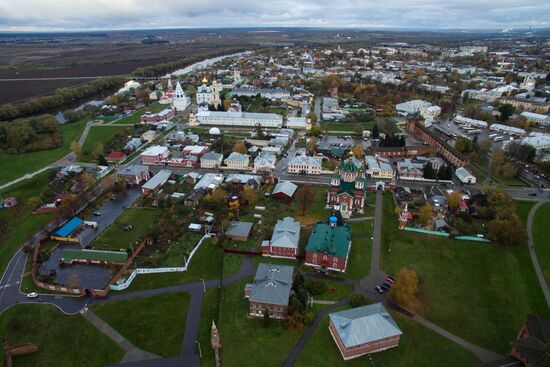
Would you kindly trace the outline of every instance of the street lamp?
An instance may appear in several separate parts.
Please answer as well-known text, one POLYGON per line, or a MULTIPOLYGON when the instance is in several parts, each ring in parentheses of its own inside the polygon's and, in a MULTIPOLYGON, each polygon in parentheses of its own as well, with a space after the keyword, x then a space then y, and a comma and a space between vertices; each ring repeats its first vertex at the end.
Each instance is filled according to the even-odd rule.
POLYGON ((203 292, 206 293, 205 281, 202 277, 201 280, 203 284, 203 292))

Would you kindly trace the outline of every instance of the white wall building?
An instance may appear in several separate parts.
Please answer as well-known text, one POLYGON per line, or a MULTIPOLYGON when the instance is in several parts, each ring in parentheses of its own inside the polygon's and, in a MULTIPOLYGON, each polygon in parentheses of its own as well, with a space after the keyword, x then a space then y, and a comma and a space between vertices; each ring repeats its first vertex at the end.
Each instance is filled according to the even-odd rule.
POLYGON ((275 169, 276 157, 275 155, 267 152, 261 152, 254 160, 254 170, 257 172, 271 172, 275 169))
POLYGON ((372 178, 391 179, 394 177, 394 171, 389 160, 385 157, 373 156, 366 156, 365 159, 367 170, 366 169, 367 176, 372 178))
POLYGON ((172 107, 176 112, 177 113, 182 113, 189 107, 190 103, 190 101, 183 90, 179 81, 178 80, 176 87, 172 100, 172 107))
POLYGON ((228 168, 235 169, 247 169, 249 165, 250 157, 249 155, 236 152, 232 152, 225 160, 225 164, 228 168))
POLYGON ((236 112, 231 112, 209 111, 204 110, 198 112, 195 116, 196 122, 200 125, 213 125, 236 126, 244 126, 253 127, 259 124, 263 127, 274 128, 282 128, 283 119, 280 115, 269 113, 258 113, 236 112))
POLYGON ((201 168, 217 168, 222 165, 223 156, 222 154, 210 151, 205 154, 201 156, 200 161, 201 168))
POLYGON ((316 174, 321 174, 321 165, 320 161, 312 157, 306 156, 297 156, 288 162, 287 171, 290 173, 316 174))
POLYGON ((463 167, 460 167, 456 169, 455 173, 457 177, 462 183, 471 184, 475 184, 476 182, 476 177, 474 176, 468 171, 463 167))

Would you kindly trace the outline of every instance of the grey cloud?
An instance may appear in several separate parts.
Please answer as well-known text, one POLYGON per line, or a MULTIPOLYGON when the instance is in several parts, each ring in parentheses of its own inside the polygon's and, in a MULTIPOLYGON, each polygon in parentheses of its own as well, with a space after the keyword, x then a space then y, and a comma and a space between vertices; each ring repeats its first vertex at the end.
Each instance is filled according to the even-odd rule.
POLYGON ((224 1, 214 0, 158 0, 154 1, 130 0, 0 0, 0 30, 51 30, 135 28, 152 27, 224 27, 247 26, 304 26, 392 28, 502 28, 534 26, 539 27, 550 27, 550 2, 538 0, 395 0, 382 2, 378 0, 281 0, 277 1, 243 0, 224 1))

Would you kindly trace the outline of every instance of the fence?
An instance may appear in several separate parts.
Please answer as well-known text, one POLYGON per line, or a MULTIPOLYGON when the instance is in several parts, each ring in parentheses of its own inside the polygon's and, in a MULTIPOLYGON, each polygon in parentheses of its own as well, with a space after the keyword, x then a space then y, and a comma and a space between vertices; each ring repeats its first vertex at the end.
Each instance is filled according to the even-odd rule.
POLYGON ((122 285, 113 284, 111 281, 110 290, 121 290, 125 289, 130 286, 132 282, 137 274, 156 274, 161 273, 182 272, 187 271, 192 258, 201 245, 203 241, 211 236, 210 234, 205 234, 197 243, 191 252, 183 267, 173 267, 151 268, 137 268, 128 278, 122 285))
POLYGON ((472 236, 462 236, 450 237, 450 234, 446 232, 428 230, 419 228, 408 227, 404 227, 403 230, 419 233, 444 237, 449 237, 453 239, 460 240, 473 241, 486 243, 490 243, 491 241, 485 238, 472 236))

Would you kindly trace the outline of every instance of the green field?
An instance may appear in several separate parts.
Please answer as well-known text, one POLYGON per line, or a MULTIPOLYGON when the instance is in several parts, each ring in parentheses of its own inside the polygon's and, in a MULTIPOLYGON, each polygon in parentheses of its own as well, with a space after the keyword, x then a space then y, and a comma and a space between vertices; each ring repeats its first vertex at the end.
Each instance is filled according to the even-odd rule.
POLYGON ((21 246, 37 232, 50 222, 54 218, 52 213, 32 215, 31 209, 25 206, 26 201, 32 197, 39 197, 48 185, 48 172, 44 172, 36 176, 31 179, 20 182, 0 192, 1 197, 17 197, 20 203, 17 210, 18 216, 10 209, 4 209, 0 210, 0 218, 6 219, 10 226, 10 232, 0 238, 0 268, 2 273, 13 255, 17 250, 21 246))
POLYGON ((163 357, 173 357, 179 355, 182 345, 186 319, 190 298, 189 293, 169 293, 148 297, 118 301, 91 306, 92 310, 112 327, 139 348, 163 357))
POLYGON ((374 125, 374 122, 354 122, 344 123, 330 122, 326 122, 321 126, 324 130, 324 126, 327 125, 329 126, 329 131, 344 132, 350 132, 350 133, 354 132, 356 125, 361 125, 365 131, 369 130, 370 131, 374 125))
MULTIPOLYGON (((421 283, 417 303, 412 308, 427 319, 475 344, 502 353, 508 352, 510 348, 510 341, 514 340, 520 327, 528 313, 537 313, 546 318, 550 315, 532 267, 527 247, 525 243, 510 247, 493 244, 481 244, 398 231, 396 217, 393 211, 394 205, 390 195, 385 195, 384 202, 381 265, 386 271, 395 273, 405 266, 415 268, 421 283), (391 253, 388 251, 391 242, 391 253)), ((522 204, 518 212, 521 218, 525 215, 526 211, 522 204)))
POLYGON ((314 366, 319 367, 340 366, 345 367, 373 366, 380 367, 441 366, 452 367, 473 366, 479 362, 476 357, 468 351, 417 323, 397 313, 391 313, 403 333, 401 337, 399 346, 373 355, 370 363, 368 355, 348 361, 344 361, 328 329, 329 318, 326 314, 306 344, 295 363, 296 367, 314 366))
POLYGON ((120 126, 103 125, 101 126, 94 126, 90 128, 89 132, 85 141, 81 149, 81 155, 78 160, 81 162, 93 162, 92 156, 94 149, 100 144, 104 144, 108 141, 118 133, 124 131, 128 131, 129 134, 132 130, 132 127, 120 126))
POLYGON ((161 214, 161 210, 157 209, 139 208, 128 208, 99 236, 91 244, 92 248, 102 250, 126 250, 140 238, 148 232, 155 221, 161 214), (129 230, 125 230, 125 225, 132 225, 133 229, 129 230))
POLYGON ((61 252, 60 256, 64 263, 69 264, 73 260, 86 260, 107 261, 121 263, 125 263, 129 255, 125 252, 117 252, 95 251, 90 251, 72 250, 66 249, 61 252))
POLYGON ((0 327, 3 338, 11 344, 32 342, 39 348, 38 352, 25 356, 16 357, 15 366, 67 367, 78 366, 97 367, 119 363, 125 352, 117 345, 80 315, 68 316, 63 314, 54 306, 34 304, 24 305, 20 304, 12 307, 3 313, 0 319, 0 327))
POLYGON ((373 231, 372 225, 373 221, 364 221, 362 222, 350 222, 349 224, 352 230, 352 245, 347 269, 343 276, 349 278, 360 279, 369 274, 372 254, 372 241, 371 239, 373 231))
POLYGON ((162 105, 158 103, 154 103, 141 109, 130 115, 126 117, 122 118, 109 122, 109 124, 136 124, 140 123, 140 119, 143 114, 148 111, 155 113, 159 112, 166 108, 170 108, 170 105, 162 105))
POLYGON ((2 174, 0 178, 0 185, 17 178, 40 169, 60 159, 70 152, 70 144, 73 140, 78 141, 86 124, 86 120, 80 120, 76 122, 62 125, 61 129, 63 137, 63 146, 54 149, 13 155, 0 151, 0 167, 2 167, 2 174))
POLYGON ((187 272, 180 272, 153 274, 141 274, 136 277, 129 288, 122 292, 131 292, 140 290, 151 289, 199 281, 203 279, 207 280, 220 278, 223 260, 223 271, 224 277, 230 276, 238 271, 242 264, 244 257, 239 255, 225 254, 224 256, 223 250, 220 246, 214 245, 211 240, 205 240, 197 251, 192 259, 187 272))
POLYGON ((550 203, 546 203, 538 208, 533 221, 533 239, 535 243, 535 247, 539 263, 542 269, 547 283, 550 283, 550 241, 548 235, 548 230, 546 227, 550 222, 550 203))

